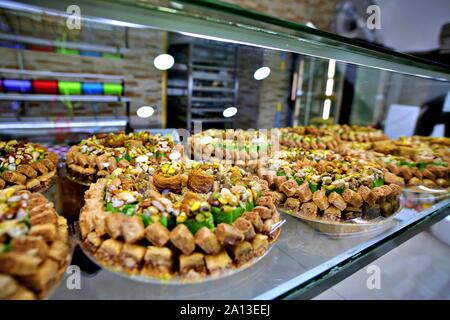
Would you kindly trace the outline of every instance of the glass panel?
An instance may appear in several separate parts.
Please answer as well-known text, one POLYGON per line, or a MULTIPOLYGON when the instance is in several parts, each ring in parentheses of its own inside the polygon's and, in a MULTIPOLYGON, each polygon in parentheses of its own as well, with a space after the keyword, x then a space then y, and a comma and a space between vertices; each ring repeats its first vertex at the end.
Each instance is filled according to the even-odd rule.
MULTIPOLYGON (((391 235, 387 245, 392 249, 398 245, 396 241, 399 230, 404 230, 410 225, 434 213, 443 216, 450 214, 450 199, 417 214, 405 211, 400 214, 396 219, 394 227, 379 235, 368 234, 339 239, 334 239, 318 232, 290 216, 285 216, 287 222, 278 241, 265 257, 253 266, 234 275, 221 279, 198 284, 184 285, 151 284, 135 281, 116 275, 104 270, 99 270, 90 263, 86 262, 79 265, 83 271, 80 290, 70 290, 63 284, 57 289, 52 298, 57 299, 195 299, 203 300, 208 299, 273 299, 279 297, 323 273, 326 274, 339 265, 341 268, 352 263, 352 259, 358 256, 362 252, 369 254, 377 248, 376 244, 391 235)), ((420 224, 413 227, 420 228, 420 224)))
MULTIPOLYGON (((202 129, 213 128, 255 129, 326 123, 344 123, 370 125, 383 128, 391 138, 418 133, 439 135, 443 100, 450 88, 449 71, 441 66, 339 37, 303 26, 266 17, 266 22, 256 22, 259 15, 232 7, 211 3, 211 9, 184 3, 176 8, 167 1, 160 1, 161 8, 146 2, 124 1, 77 1, 82 11, 82 26, 80 30, 67 28, 67 16, 35 7, 19 7, 13 3, 1 3, 4 8, 0 20, 3 29, 0 33, 0 74, 2 78, 0 98, 0 132, 2 139, 16 138, 38 141, 54 146, 67 147, 94 133, 101 132, 177 128, 193 131, 201 122, 202 129), (236 115, 227 116, 233 107, 237 109, 236 115)), ((273 298, 279 296, 361 252, 392 235, 392 247, 396 246, 394 234, 420 219, 435 214, 448 214, 449 203, 448 199, 420 213, 404 209, 396 219, 394 227, 379 235, 368 234, 337 240, 324 235, 289 216, 279 240, 265 258, 237 275, 210 283, 181 286, 151 285, 122 278, 103 270, 99 271, 85 260, 79 262, 83 270, 82 290, 69 290, 63 285, 55 292, 54 298, 145 298, 191 298, 200 299, 273 298)), ((36 1, 42 5, 65 10, 73 1, 36 1)))

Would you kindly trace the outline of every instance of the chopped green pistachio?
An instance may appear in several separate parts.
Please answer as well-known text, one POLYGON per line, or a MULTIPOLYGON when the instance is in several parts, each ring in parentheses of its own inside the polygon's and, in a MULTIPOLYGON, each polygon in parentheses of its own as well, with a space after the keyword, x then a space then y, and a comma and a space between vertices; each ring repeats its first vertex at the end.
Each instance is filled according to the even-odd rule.
POLYGON ((125 205, 122 209, 121 212, 127 215, 128 216, 133 216, 135 213, 136 209, 136 205, 130 204, 125 205))
POLYGON ((169 170, 170 165, 167 163, 165 163, 161 166, 161 170, 164 174, 168 172, 167 171, 169 170))
POLYGON ((379 187, 383 185, 384 185, 384 179, 380 178, 376 179, 375 179, 372 184, 373 189, 374 188, 379 187))
POLYGON ((168 224, 168 220, 167 216, 163 215, 162 215, 159 220, 160 223, 167 228, 168 224))
POLYGON ((302 185, 304 182, 304 180, 298 177, 294 177, 294 178, 298 185, 302 185))
POLYGON ((154 222, 150 219, 150 217, 149 216, 142 214, 141 213, 140 217, 144 225, 144 227, 146 227, 152 223, 154 222))
POLYGON ((318 189, 318 184, 313 182, 309 182, 309 187, 312 193, 316 192, 318 189))
POLYGON ((118 208, 114 208, 111 202, 110 202, 106 203, 106 205, 105 210, 111 212, 115 213, 119 212, 119 209, 118 208))

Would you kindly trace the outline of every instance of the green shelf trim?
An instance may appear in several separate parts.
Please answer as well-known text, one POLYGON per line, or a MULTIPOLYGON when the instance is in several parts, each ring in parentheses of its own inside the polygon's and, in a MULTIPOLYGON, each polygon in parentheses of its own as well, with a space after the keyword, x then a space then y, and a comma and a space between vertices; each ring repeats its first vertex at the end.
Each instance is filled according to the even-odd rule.
POLYGON ((58 85, 59 93, 65 95, 80 95, 82 91, 82 87, 81 82, 80 82, 59 81, 58 80, 58 85))

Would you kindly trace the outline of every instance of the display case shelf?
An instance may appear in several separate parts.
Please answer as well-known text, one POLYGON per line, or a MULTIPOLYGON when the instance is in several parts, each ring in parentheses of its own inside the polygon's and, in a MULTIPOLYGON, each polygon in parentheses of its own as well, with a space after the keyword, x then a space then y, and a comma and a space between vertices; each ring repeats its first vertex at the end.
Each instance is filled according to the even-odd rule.
POLYGON ((197 299, 201 300, 212 299, 279 299, 310 298, 324 291, 347 276, 424 230, 450 213, 450 200, 447 199, 405 220, 398 219, 392 228, 378 235, 365 235, 339 239, 333 239, 326 235, 320 233, 291 216, 282 216, 287 220, 278 241, 266 256, 251 268, 241 271, 235 275, 221 279, 190 285, 149 284, 122 277, 105 270, 100 270, 92 274, 82 273, 81 282, 87 284, 79 290, 69 290, 63 283, 54 294, 53 299, 197 299))
POLYGON ((4 136, 17 137, 25 137, 28 139, 32 136, 44 136, 57 133, 69 132, 74 133, 109 132, 112 130, 125 129, 127 122, 127 118, 123 117, 108 118, 104 117, 98 118, 84 117, 76 117, 74 118, 60 119, 57 121, 51 121, 45 118, 38 118, 31 120, 25 119, 20 121, 12 119, 8 120, 3 118, 0 124, 0 134, 4 136))
POLYGON ((213 92, 234 92, 234 89, 230 88, 216 87, 198 87, 194 86, 192 89, 195 91, 213 92))
POLYGON ((223 112, 224 110, 224 108, 219 108, 221 107, 215 108, 202 107, 198 108, 194 107, 190 109, 192 110, 190 111, 195 112, 223 112))
MULTIPOLYGON (((376 259, 450 214, 450 196, 418 213, 404 208, 392 219, 393 226, 376 234, 367 232, 337 239, 316 230, 294 217, 281 213, 285 222, 280 236, 266 256, 251 267, 223 279, 187 285, 169 285, 164 282, 150 284, 119 276, 103 269, 94 267, 85 260, 72 262, 80 267, 82 288, 78 290, 69 290, 63 281, 52 297, 56 299, 286 299, 310 298, 315 296, 376 259)), ((450 69, 443 65, 396 52, 357 40, 345 38, 299 24, 278 19, 215 1, 180 1, 182 9, 172 7, 172 2, 163 0, 154 5, 148 1, 100 1, 77 0, 86 19, 98 16, 109 21, 132 24, 144 30, 176 32, 185 36, 194 36, 203 40, 220 41, 234 48, 239 45, 275 54, 271 58, 275 66, 288 65, 279 62, 283 53, 288 52, 305 58, 309 56, 327 63, 331 59, 343 65, 364 67, 373 71, 390 72, 395 75, 424 79, 446 85, 450 80, 450 69)), ((237 98, 196 97, 191 94, 199 87, 214 92, 210 86, 202 87, 195 84, 195 80, 219 81, 233 84, 237 88, 235 75, 207 74, 207 71, 223 70, 231 73, 243 70, 225 63, 217 67, 204 64, 221 62, 220 60, 194 58, 182 52, 185 64, 176 64, 174 69, 167 72, 168 77, 175 73, 187 83, 188 94, 174 100, 171 118, 179 118, 190 127, 195 122, 233 125, 239 118, 221 118, 218 114, 207 118, 199 115, 192 116, 192 112, 222 112, 222 108, 209 106, 206 102, 236 102, 237 98)), ((270 91, 286 75, 279 71, 278 76, 257 83, 268 97, 277 99, 265 101, 266 111, 256 115, 260 118, 281 118, 278 107, 289 95, 272 95, 270 91)), ((32 4, 22 10, 32 10, 36 4, 64 13, 71 0, 52 1, 48 0, 23 1, 32 4)), ((14 124, 17 130, 33 130, 34 123, 16 122, 3 122, 4 127, 14 124)), ((98 123, 82 120, 78 130, 95 128, 98 123)), ((247 89, 243 104, 252 102, 248 95, 254 92, 254 86, 247 89)), ((256 118, 251 105, 247 114, 251 123, 256 118)), ((254 68, 244 74, 252 81, 254 68)), ((46 131, 51 124, 46 118, 42 125, 46 131)), ((123 119, 118 119, 117 128, 128 123, 123 119)), ((61 124, 49 129, 56 130, 67 128, 61 124)), ((316 95, 316 90, 306 93, 310 99, 316 95)), ((261 61, 257 61, 258 67, 267 57, 262 54, 261 61)), ((239 116, 245 115, 240 109, 239 116)), ((181 46, 176 44, 178 51, 181 46)), ((56 203, 61 199, 55 198, 56 203)))
POLYGON ((195 97, 195 96, 191 98, 192 102, 232 102, 235 100, 232 98, 221 98, 197 97, 195 97))
MULTIPOLYGON (((129 24, 141 28, 150 27, 210 39, 293 52, 320 58, 334 59, 338 61, 416 76, 444 81, 450 80, 450 72, 447 66, 421 58, 401 53, 360 40, 347 38, 309 27, 308 26, 240 8, 240 7, 217 1, 209 0, 181 0, 182 9, 173 7, 169 1, 162 1, 159 5, 148 2, 111 1, 101 0, 94 2, 87 0, 78 0, 79 5, 84 8, 84 15, 88 17, 101 15, 103 19, 107 19, 115 21, 125 21, 129 24)), ((28 5, 22 9, 33 12, 37 4, 64 12, 71 3, 70 0, 62 0, 54 3, 48 0, 24 0, 28 5)))
POLYGON ((204 74, 199 72, 193 72, 193 76, 197 79, 202 80, 221 81, 236 81, 233 79, 229 76, 221 76, 204 74))
POLYGON ((211 123, 215 123, 228 122, 232 122, 235 120, 231 118, 194 118, 190 120, 192 121, 190 122, 194 122, 211 123))

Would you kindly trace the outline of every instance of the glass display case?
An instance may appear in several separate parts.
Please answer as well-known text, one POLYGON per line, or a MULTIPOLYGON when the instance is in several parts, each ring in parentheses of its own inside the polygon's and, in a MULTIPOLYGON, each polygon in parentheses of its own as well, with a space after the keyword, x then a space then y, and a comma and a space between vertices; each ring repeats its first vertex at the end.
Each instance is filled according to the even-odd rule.
MULTIPOLYGON (((3 139, 23 139, 42 143, 58 151, 63 159, 69 147, 92 135, 105 132, 154 130, 179 137, 172 129, 184 129, 193 133, 211 128, 228 129, 263 129, 326 124, 353 124, 381 128, 390 139, 414 135, 424 123, 423 112, 430 104, 450 92, 450 70, 448 66, 393 51, 361 41, 345 38, 303 25, 285 21, 216 1, 84 1, 86 0, 1 2, 0 60, 0 134, 3 139)), ((282 213, 283 224, 281 235, 263 258, 250 267, 222 279, 193 284, 146 283, 127 278, 101 268, 89 260, 80 249, 75 249, 73 264, 81 268, 81 290, 72 290, 63 284, 51 295, 55 299, 280 299, 312 298, 448 215, 450 211, 450 198, 448 192, 424 201, 420 196, 408 207, 408 198, 403 201, 404 206, 386 228, 339 237, 318 231, 295 217, 282 213)), ((425 135, 443 135, 443 125, 437 116, 425 135)), ((59 197, 62 192, 53 189, 46 194, 63 208, 61 214, 77 220, 73 213, 65 213, 59 197)))

